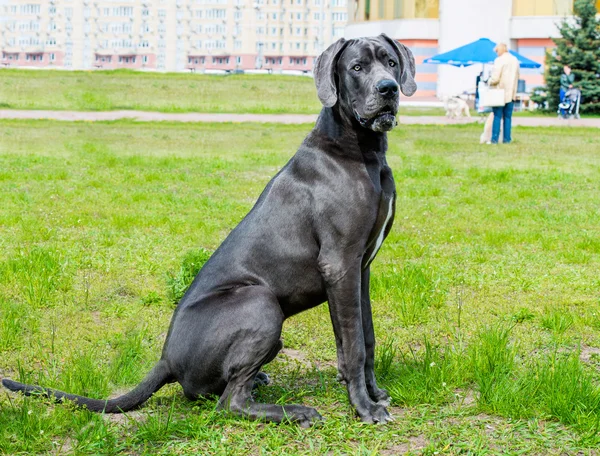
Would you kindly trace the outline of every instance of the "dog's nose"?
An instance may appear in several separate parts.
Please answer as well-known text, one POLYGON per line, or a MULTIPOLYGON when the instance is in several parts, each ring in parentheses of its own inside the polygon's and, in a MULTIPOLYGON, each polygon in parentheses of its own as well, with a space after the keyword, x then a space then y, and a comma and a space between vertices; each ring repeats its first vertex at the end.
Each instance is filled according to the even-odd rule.
POLYGON ((389 79, 385 79, 378 82, 376 86, 377 90, 383 97, 390 98, 394 96, 398 93, 398 85, 396 81, 389 79))

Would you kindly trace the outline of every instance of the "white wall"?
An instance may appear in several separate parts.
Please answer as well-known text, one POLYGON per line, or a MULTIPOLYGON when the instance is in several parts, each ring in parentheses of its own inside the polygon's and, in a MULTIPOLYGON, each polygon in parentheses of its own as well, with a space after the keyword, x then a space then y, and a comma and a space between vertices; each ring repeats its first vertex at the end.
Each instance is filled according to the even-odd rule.
MULTIPOLYGON (((510 46, 510 29, 512 10, 512 0, 495 0, 491 1, 475 0, 440 0, 440 32, 438 53, 443 53, 481 38, 488 38, 495 42, 505 42, 510 46)), ((459 94, 466 90, 474 90, 476 75, 481 71, 482 65, 473 65, 469 67, 458 68, 447 65, 439 65, 437 90, 438 96, 459 94)))
MULTIPOLYGON (((513 39, 524 38, 555 38, 560 36, 558 25, 565 19, 557 16, 531 17, 527 16, 525 17, 513 17, 511 22, 510 29, 511 36, 513 39)), ((568 18, 568 22, 573 22, 573 18, 572 16, 568 18)))

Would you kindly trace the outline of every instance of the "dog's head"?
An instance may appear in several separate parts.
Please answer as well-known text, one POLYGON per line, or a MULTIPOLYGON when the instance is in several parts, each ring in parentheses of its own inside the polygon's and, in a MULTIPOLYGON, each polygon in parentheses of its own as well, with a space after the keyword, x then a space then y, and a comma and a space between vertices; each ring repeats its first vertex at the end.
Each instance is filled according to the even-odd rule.
POLYGON ((406 96, 412 96, 417 88, 414 78, 415 74, 415 63, 413 55, 408 48, 381 33, 381 36, 348 40, 340 39, 324 51, 316 61, 314 73, 318 96, 325 107, 332 107, 337 104, 346 117, 355 119, 361 126, 378 132, 389 131, 395 126, 399 100, 399 90, 406 96))

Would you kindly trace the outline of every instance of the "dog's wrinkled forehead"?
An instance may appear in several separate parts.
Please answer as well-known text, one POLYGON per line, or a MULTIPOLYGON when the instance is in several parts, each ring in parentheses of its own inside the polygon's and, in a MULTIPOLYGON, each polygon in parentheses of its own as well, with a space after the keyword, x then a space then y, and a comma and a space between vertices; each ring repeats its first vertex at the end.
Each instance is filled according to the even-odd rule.
POLYGON ((386 41, 381 39, 378 37, 367 37, 351 40, 350 42, 344 50, 338 62, 343 64, 355 60, 369 62, 377 60, 389 55, 395 55, 395 51, 386 41))

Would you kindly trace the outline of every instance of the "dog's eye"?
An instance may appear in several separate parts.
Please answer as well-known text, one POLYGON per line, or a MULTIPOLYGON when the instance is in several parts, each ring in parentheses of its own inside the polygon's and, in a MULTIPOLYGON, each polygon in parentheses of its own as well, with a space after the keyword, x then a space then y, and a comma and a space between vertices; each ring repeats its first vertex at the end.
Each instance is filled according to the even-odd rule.
POLYGON ((392 60, 390 60, 389 63, 390 66, 392 67, 396 66, 396 62, 392 60))
POLYGON ((358 71, 357 72, 361 70, 363 68, 359 65, 356 65, 353 67, 354 71, 358 71))

